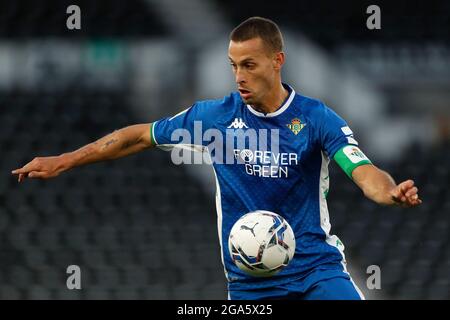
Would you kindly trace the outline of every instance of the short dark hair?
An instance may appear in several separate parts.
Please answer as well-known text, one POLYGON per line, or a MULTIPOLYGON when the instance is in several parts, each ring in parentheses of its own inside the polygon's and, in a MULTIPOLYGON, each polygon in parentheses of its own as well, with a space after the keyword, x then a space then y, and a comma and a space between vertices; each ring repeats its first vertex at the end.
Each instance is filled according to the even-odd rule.
POLYGON ((283 49, 283 38, 280 30, 277 24, 271 20, 266 18, 258 17, 251 17, 241 23, 235 28, 234 28, 230 34, 230 40, 238 42, 249 40, 255 38, 261 38, 263 42, 271 51, 276 52, 281 52, 283 49))

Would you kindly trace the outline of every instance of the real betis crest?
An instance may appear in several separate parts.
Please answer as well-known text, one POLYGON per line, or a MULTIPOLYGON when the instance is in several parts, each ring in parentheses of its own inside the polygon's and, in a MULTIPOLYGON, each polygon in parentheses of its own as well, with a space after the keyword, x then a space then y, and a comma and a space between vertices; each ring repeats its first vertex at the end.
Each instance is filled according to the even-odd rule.
POLYGON ((297 118, 293 118, 295 119, 292 119, 290 124, 287 124, 287 127, 296 135, 304 128, 306 124, 301 123, 301 120, 297 118))

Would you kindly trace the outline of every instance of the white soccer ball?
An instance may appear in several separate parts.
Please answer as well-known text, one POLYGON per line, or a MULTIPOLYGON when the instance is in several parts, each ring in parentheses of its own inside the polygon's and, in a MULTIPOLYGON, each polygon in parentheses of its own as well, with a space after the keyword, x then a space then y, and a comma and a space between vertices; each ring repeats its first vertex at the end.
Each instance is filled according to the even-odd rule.
POLYGON ((229 251, 233 261, 240 269, 251 275, 261 277, 274 275, 287 266, 294 256, 295 248, 295 237, 292 228, 284 218, 277 214, 269 211, 257 210, 244 215, 236 222, 231 230, 228 241, 229 251))

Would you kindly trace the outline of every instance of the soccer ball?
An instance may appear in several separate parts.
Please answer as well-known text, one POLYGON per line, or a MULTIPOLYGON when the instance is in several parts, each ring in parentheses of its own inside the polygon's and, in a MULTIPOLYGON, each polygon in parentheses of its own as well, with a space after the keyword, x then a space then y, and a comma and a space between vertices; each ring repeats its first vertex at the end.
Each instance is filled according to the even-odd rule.
POLYGON ((277 214, 269 211, 257 210, 244 215, 236 222, 231 230, 228 241, 229 251, 233 261, 240 269, 253 276, 265 277, 274 275, 287 266, 293 257, 295 250, 295 237, 292 228, 284 218, 277 214))

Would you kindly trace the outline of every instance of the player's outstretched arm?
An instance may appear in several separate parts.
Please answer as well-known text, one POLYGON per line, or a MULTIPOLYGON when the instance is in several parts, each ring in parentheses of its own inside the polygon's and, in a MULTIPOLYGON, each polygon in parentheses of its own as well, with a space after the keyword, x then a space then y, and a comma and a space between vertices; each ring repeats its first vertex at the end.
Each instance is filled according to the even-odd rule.
POLYGON ((421 204, 422 202, 418 195, 418 188, 414 184, 414 180, 407 180, 397 185, 391 176, 386 172, 379 169, 375 166, 371 164, 366 164, 355 168, 352 173, 352 177, 355 182, 363 191, 366 197, 380 204, 387 205, 399 205, 405 207, 412 207, 421 204))
POLYGON ((38 157, 34 159, 21 168, 12 171, 12 174, 17 175, 19 183, 26 178, 36 178, 45 179, 55 177, 63 172, 75 167, 91 163, 102 161, 115 159, 129 155, 153 146, 150 134, 150 128, 151 124, 137 124, 120 129, 113 132, 94 142, 84 146, 75 151, 62 154, 58 156, 44 157, 38 157))

